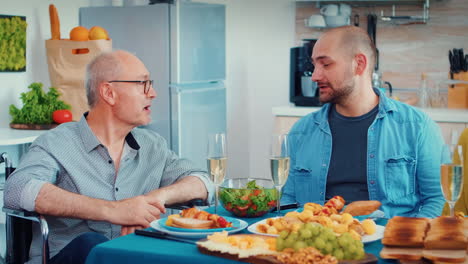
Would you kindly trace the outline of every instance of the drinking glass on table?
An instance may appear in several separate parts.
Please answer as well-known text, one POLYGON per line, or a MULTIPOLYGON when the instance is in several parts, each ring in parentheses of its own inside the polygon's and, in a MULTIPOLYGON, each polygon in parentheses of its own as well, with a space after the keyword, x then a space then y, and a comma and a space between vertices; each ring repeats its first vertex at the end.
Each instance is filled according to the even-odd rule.
POLYGON ((289 174, 290 162, 289 150, 287 138, 288 139, 287 133, 280 135, 273 135, 271 139, 270 154, 270 167, 272 179, 275 187, 277 191, 277 214, 280 214, 280 206, 281 190, 283 186, 286 182, 289 174))
POLYGON ((226 144, 226 137, 225 133, 210 134, 208 140, 208 145, 207 162, 208 172, 215 186, 215 215, 217 212, 218 201, 219 195, 219 185, 223 182, 226 172, 227 155, 226 144))
POLYGON ((441 186, 444 197, 448 204, 450 209, 450 216, 454 216, 454 207, 462 192, 463 184, 463 146, 457 143, 458 139, 457 134, 453 133, 450 144, 444 144, 442 152, 442 161, 440 171, 441 172, 440 176, 441 186))

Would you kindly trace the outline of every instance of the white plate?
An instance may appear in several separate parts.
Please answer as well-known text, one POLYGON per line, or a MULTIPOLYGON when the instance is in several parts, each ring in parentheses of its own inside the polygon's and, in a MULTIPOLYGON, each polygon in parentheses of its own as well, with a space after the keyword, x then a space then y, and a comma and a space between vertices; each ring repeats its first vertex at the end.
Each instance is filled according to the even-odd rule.
POLYGON ((362 236, 362 242, 364 243, 368 243, 376 241, 382 239, 384 234, 385 226, 380 225, 376 225, 376 231, 374 234, 370 235, 366 235, 362 236))
MULTIPOLYGON (((366 235, 362 236, 362 242, 364 243, 368 243, 382 239, 384 233, 385 227, 380 225, 376 225, 376 232, 372 235, 366 235)), ((276 237, 279 235, 268 234, 257 232, 257 226, 260 224, 265 224, 267 219, 266 219, 259 221, 251 225, 247 228, 248 231, 255 234, 266 235, 276 237)), ((275 217, 273 218, 277 218, 279 217, 275 217)))
MULTIPOLYGON (((217 231, 196 232, 178 232, 170 230, 165 228, 159 224, 159 219, 150 223, 150 226, 154 229, 174 236, 195 239, 206 238, 207 236, 212 234, 216 232, 217 231)), ((235 233, 240 231, 244 229, 248 226, 247 222, 244 221, 240 219, 236 219, 239 221, 239 225, 237 228, 226 231, 226 232, 231 233, 235 233)))

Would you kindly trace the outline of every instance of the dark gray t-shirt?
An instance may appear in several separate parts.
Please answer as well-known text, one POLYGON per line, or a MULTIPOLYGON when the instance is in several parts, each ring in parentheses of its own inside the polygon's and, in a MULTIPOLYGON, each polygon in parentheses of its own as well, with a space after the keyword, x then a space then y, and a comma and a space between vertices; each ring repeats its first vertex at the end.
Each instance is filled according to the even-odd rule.
POLYGON ((327 200, 336 195, 342 196, 346 202, 350 202, 360 200, 369 200, 367 181, 367 141, 368 129, 374 120, 378 112, 378 105, 368 113, 358 117, 347 117, 338 113, 333 105, 330 110, 328 119, 332 136, 332 154, 328 173, 326 189, 326 198, 327 200))

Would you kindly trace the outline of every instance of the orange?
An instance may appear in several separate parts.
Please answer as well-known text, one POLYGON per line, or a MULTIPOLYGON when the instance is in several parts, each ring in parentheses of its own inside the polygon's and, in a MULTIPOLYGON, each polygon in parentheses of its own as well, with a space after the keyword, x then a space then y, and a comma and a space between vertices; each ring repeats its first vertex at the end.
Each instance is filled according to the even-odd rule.
POLYGON ((89 31, 89 39, 92 40, 104 39, 108 39, 108 35, 107 31, 103 28, 98 26, 93 26, 89 31))
POLYGON ((70 40, 77 41, 87 41, 88 39, 88 31, 85 27, 79 26, 77 26, 70 31, 70 40))

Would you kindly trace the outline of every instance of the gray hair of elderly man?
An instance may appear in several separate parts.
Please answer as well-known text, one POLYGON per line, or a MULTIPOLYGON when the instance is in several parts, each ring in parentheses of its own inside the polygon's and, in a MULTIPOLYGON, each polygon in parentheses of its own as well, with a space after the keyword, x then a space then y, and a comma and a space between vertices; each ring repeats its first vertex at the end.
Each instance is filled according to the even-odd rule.
POLYGON ((99 86, 102 82, 106 82, 112 80, 117 79, 123 70, 123 66, 121 58, 121 55, 130 54, 129 52, 121 50, 118 50, 110 52, 104 52, 95 57, 87 66, 86 71, 86 77, 85 81, 87 101, 90 108, 93 108, 96 104, 98 100, 99 91, 98 90, 99 86))

